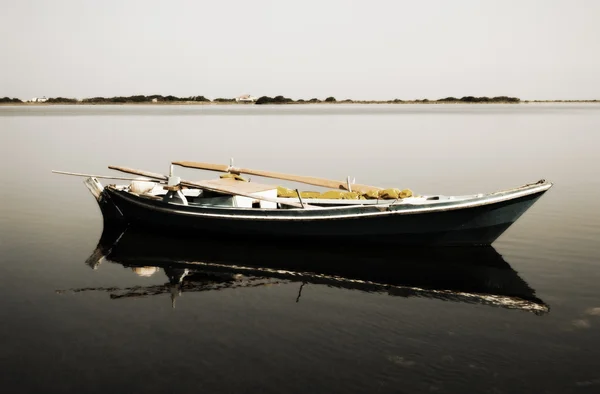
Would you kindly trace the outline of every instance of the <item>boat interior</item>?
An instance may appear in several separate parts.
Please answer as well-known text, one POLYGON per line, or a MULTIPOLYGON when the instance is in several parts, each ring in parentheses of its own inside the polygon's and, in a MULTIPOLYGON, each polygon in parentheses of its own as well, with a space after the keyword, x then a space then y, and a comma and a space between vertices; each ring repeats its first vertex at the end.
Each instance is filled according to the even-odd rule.
POLYGON ((233 194, 219 192, 198 188, 182 188, 178 190, 170 190, 162 184, 141 180, 135 180, 127 185, 114 186, 116 189, 139 196, 177 204, 203 206, 243 208, 278 209, 292 209, 298 207, 287 203, 292 202, 313 207, 344 207, 372 205, 398 205, 403 204, 418 205, 433 204, 454 201, 463 201, 482 197, 483 194, 456 196, 433 195, 419 196, 410 194, 401 196, 397 189, 385 189, 388 194, 381 193, 386 198, 367 198, 362 195, 339 190, 333 190, 322 192, 299 192, 293 191, 294 196, 286 189, 279 186, 254 182, 242 181, 231 178, 219 178, 201 182, 211 186, 224 189, 233 194), (244 195, 256 195, 255 199, 244 195))
POLYGON ((142 170, 110 165, 109 169, 139 176, 135 178, 128 178, 55 171, 62 174, 88 177, 85 184, 95 197, 99 199, 104 187, 99 183, 97 178, 130 180, 130 184, 120 185, 110 184, 109 188, 141 197, 181 205, 210 206, 227 208, 288 209, 350 208, 360 206, 426 206, 443 205, 456 202, 468 202, 490 196, 495 196, 519 191, 536 185, 546 190, 553 185, 542 179, 536 183, 487 194, 476 194, 455 196, 435 195, 419 195, 408 189, 388 188, 359 184, 350 181, 350 177, 343 181, 244 168, 233 167, 233 159, 229 166, 216 164, 195 162, 171 162, 169 176, 142 170), (191 168, 220 172, 220 176, 215 179, 196 181, 183 180, 174 174, 174 165, 191 168), (329 189, 324 191, 301 191, 276 185, 256 182, 243 178, 242 174, 294 182, 329 189))

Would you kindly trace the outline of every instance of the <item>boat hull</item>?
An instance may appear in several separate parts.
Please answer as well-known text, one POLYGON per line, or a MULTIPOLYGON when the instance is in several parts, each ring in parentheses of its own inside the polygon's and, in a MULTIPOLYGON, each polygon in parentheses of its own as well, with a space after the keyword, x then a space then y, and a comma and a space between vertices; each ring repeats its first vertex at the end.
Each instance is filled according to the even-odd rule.
POLYGON ((492 198, 478 203, 441 205, 431 209, 401 205, 384 208, 378 207, 358 206, 345 209, 281 210, 243 209, 222 207, 186 206, 142 198, 110 187, 104 189, 99 200, 107 227, 116 221, 144 229, 153 228, 170 232, 198 233, 204 236, 225 237, 232 240, 253 238, 266 239, 288 239, 330 242, 342 242, 390 243, 401 245, 424 245, 447 246, 470 245, 490 245, 544 194, 549 187, 534 188, 527 193, 519 192, 509 198, 492 198))

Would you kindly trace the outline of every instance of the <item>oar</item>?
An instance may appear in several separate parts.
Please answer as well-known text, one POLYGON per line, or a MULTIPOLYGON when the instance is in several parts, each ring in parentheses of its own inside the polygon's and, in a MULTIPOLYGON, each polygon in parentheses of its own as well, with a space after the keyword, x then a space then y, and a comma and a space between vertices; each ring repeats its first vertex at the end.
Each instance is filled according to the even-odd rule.
POLYGON ((150 172, 147 171, 134 169, 126 167, 114 166, 108 166, 109 169, 111 169, 126 173, 143 176, 149 178, 151 178, 162 181, 167 181, 168 177, 162 174, 150 172))
POLYGON ((349 185, 345 182, 314 177, 289 174, 268 171, 244 168, 240 168, 223 165, 208 163, 184 161, 177 161, 171 163, 184 167, 200 169, 223 172, 229 172, 239 174, 245 174, 277 179, 293 181, 307 184, 329 188, 347 190, 350 188, 354 191, 365 192, 371 190, 382 190, 382 188, 374 186, 358 184, 353 184, 349 185))
POLYGON ((83 177, 92 177, 102 179, 126 180, 135 181, 160 182, 156 180, 125 177, 113 176, 97 175, 81 173, 68 172, 62 171, 52 170, 52 173, 74 176, 83 177))
MULTIPOLYGON (((193 188, 198 188, 214 192, 231 195, 237 195, 259 200, 282 204, 299 208, 318 208, 307 204, 302 205, 298 203, 290 201, 284 201, 242 192, 224 187, 216 186, 203 181, 195 182, 194 181, 180 180, 180 185, 193 188)), ((124 167, 114 166, 109 166, 108 168, 122 172, 151 178, 162 181, 167 181, 168 177, 162 174, 156 173, 124 167)))

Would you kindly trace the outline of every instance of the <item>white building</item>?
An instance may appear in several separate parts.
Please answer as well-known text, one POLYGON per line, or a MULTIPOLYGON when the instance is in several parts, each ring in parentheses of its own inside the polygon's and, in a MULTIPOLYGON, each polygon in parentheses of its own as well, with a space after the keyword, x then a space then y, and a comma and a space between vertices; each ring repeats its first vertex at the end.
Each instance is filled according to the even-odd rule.
POLYGON ((248 94, 246 94, 235 98, 236 102, 241 103, 254 103, 257 99, 257 97, 254 97, 248 94))
POLYGON ((48 100, 45 96, 41 98, 37 98, 35 97, 30 100, 30 102, 46 102, 48 100))

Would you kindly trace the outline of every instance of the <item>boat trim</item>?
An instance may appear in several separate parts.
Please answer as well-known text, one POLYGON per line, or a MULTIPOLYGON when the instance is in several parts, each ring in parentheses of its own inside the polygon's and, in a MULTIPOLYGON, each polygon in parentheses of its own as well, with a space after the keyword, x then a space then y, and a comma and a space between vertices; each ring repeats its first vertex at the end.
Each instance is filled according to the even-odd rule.
MULTIPOLYGON (((237 209, 231 214, 220 214, 201 212, 196 212, 146 204, 138 199, 130 196, 128 192, 120 191, 119 196, 136 205, 149 209, 172 214, 240 220, 282 221, 304 221, 350 219, 391 215, 401 215, 427 213, 450 211, 468 208, 472 208, 499 203, 547 191, 552 187, 552 183, 543 180, 537 183, 525 185, 514 189, 492 193, 474 201, 458 201, 454 204, 439 207, 431 206, 402 209, 389 209, 391 205, 386 207, 384 211, 333 215, 305 216, 268 216, 246 215, 239 213, 245 211, 273 212, 273 209, 247 208, 237 209)), ((361 206, 347 206, 345 207, 325 208, 327 211, 356 208, 361 206)), ((302 209, 289 209, 294 212, 300 211, 307 212, 302 209)), ((203 209, 202 205, 193 207, 197 209, 203 209)), ((119 191, 112 186, 111 190, 119 191)), ((180 204, 171 204, 177 206, 180 204)))

